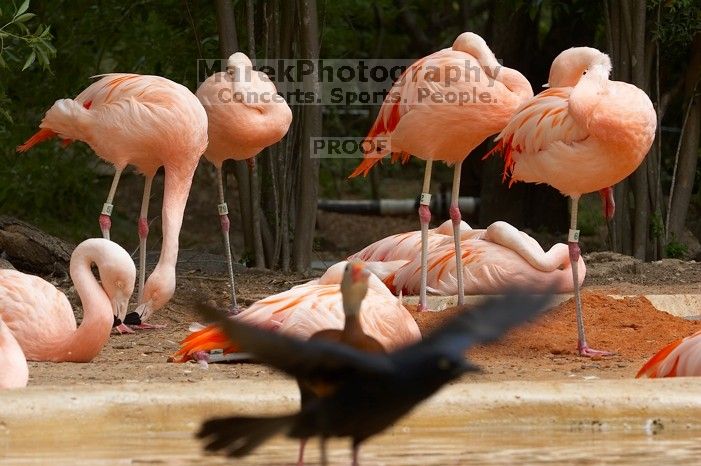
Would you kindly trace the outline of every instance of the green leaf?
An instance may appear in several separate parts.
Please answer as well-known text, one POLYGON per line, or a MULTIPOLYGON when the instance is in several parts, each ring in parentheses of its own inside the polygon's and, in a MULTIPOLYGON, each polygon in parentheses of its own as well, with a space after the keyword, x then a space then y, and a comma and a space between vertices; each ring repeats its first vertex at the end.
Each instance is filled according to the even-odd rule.
POLYGON ((15 14, 15 18, 16 18, 20 15, 21 15, 27 11, 29 7, 30 0, 25 0, 21 5, 15 14))
POLYGON ((24 13, 15 19, 16 22, 25 22, 32 18, 36 16, 34 13, 24 13))
POLYGON ((27 59, 22 69, 22 71, 23 71, 33 64, 36 58, 36 53, 37 52, 33 51, 32 52, 27 59))

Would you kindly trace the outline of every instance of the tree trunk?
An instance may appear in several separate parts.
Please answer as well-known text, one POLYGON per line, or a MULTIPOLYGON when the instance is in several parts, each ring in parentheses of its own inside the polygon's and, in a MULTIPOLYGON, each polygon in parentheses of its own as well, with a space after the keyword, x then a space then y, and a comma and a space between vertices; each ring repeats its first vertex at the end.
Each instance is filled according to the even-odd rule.
MULTIPOLYGON (((648 177, 648 158, 646 157, 632 176, 632 183, 635 203, 633 229, 633 256, 641 260, 645 260, 648 243, 649 233, 650 203, 648 177)), ((645 34, 646 6, 644 0, 635 0, 632 5, 631 18, 631 32, 626 36, 631 37, 630 49, 631 55, 631 71, 632 83, 646 92, 647 88, 645 54, 645 34)))
POLYGON ((697 34, 693 42, 691 59, 685 74, 685 97, 684 102, 689 102, 688 116, 683 124, 677 166, 675 171, 671 195, 668 225, 668 240, 680 240, 684 231, 687 213, 692 192, 698 159, 699 145, 701 141, 701 97, 699 93, 701 77, 701 34, 697 34))
MULTIPOLYGON (((298 173, 298 192, 296 209, 295 230, 293 249, 293 263, 296 270, 301 271, 307 270, 311 264, 317 206, 319 165, 319 158, 311 158, 311 137, 321 136, 322 122, 321 105, 306 105, 302 111, 303 124, 301 134, 300 154, 301 158, 300 169, 298 173)), ((301 52, 300 57, 316 61, 319 57, 319 43, 318 22, 316 0, 298 0, 299 16, 301 20, 300 36, 301 52)), ((304 86, 306 92, 313 91, 316 95, 320 95, 319 85, 306 76, 304 86)))

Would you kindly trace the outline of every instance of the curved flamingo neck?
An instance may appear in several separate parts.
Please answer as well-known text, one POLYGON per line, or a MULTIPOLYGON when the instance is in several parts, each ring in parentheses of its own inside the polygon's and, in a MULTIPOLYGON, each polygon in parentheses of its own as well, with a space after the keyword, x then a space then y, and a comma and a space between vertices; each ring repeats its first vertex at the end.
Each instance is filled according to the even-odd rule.
POLYGON ((99 353, 109 338, 113 322, 113 312, 109 297, 92 273, 91 267, 94 262, 100 269, 100 258, 99 251, 89 250, 85 251, 81 250, 75 252, 71 260, 70 269, 70 274, 76 290, 80 298, 83 309, 83 320, 79 327, 71 334, 66 336, 65 340, 56 347, 56 360, 76 362, 89 362, 99 353))

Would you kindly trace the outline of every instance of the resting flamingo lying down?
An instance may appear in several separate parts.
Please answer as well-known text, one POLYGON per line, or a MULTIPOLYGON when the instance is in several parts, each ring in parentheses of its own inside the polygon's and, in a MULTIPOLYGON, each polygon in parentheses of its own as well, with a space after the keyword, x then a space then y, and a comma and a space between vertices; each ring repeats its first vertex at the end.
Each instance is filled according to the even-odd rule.
POLYGON ((701 330, 692 335, 675 341, 664 347, 647 362, 640 370, 635 377, 640 378, 646 377, 651 378, 674 377, 701 376, 701 330))
MULTIPOLYGON (((330 267, 322 277, 278 294, 273 295, 256 302, 239 314, 235 318, 244 322, 304 339, 323 329, 343 329, 345 319, 340 290, 340 285, 347 262, 343 261, 330 267)), ((375 275, 370 275, 368 282, 368 292, 361 305, 360 322, 363 331, 390 351, 420 340, 421 336, 418 326, 409 312, 375 275)), ((216 349, 222 349, 225 354, 238 351, 236 345, 229 341, 216 326, 209 326, 191 334, 181 342, 181 349, 175 354, 174 361, 179 362, 203 357, 205 352, 216 349)))
MULTIPOLYGON (((471 229, 464 221, 461 230, 463 276, 465 291, 471 294, 495 294, 513 286, 527 286, 542 291, 554 288, 556 292, 568 292, 573 290, 570 267, 568 245, 558 243, 545 252, 535 239, 505 222, 495 222, 486 229, 471 229)), ((391 290, 413 295, 420 291, 420 230, 388 237, 372 244, 348 258, 383 262, 382 270, 373 261, 367 265, 391 290)), ((429 233, 428 276, 428 292, 440 295, 452 295, 458 292, 455 260, 452 235, 446 234, 452 227, 449 220, 429 233)), ((580 285, 584 278, 586 267, 580 256, 578 263, 580 285)))
POLYGON ((28 366, 23 351, 7 326, 6 326, 0 318, 0 389, 17 388, 26 387, 28 380, 28 366))

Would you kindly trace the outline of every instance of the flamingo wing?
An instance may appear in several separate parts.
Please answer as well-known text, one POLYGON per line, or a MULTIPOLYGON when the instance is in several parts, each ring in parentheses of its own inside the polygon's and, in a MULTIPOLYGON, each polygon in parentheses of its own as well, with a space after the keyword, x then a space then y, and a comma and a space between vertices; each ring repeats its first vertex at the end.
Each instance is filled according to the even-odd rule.
POLYGON ((569 113, 569 98, 572 88, 562 88, 548 89, 540 93, 521 107, 495 139, 498 143, 494 150, 501 151, 505 159, 504 178, 511 174, 516 163, 515 154, 533 157, 539 152, 552 149, 553 145, 569 145, 586 139, 590 133, 569 113))
POLYGON ((701 376, 701 330, 692 335, 672 342, 664 347, 642 366, 635 378, 655 378, 668 377, 701 376))

